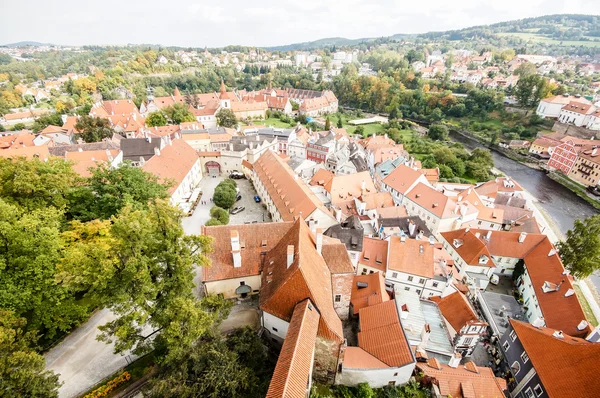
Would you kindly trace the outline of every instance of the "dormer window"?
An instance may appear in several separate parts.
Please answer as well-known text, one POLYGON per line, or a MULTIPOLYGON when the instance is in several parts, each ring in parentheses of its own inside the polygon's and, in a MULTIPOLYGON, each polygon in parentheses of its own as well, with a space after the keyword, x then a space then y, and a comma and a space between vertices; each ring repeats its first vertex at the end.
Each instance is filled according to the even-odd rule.
POLYGON ((261 247, 266 247, 267 245, 267 240, 262 240, 261 245, 261 247))
POLYGON ((479 264, 487 264, 487 263, 489 259, 486 255, 481 255, 479 258, 479 264))
POLYGON ((464 240, 458 239, 454 239, 453 242, 453 246, 456 248, 458 248, 462 246, 464 242, 462 241, 464 240))

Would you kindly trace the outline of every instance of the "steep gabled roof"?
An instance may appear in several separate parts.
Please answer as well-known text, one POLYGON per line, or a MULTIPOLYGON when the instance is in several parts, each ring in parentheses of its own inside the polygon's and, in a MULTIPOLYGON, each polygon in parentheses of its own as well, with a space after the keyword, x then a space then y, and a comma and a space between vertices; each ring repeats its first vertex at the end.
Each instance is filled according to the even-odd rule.
POLYGON ((575 338, 566 335, 562 338, 553 337, 555 330, 546 328, 539 329, 529 324, 512 319, 508 319, 512 326, 531 361, 549 397, 587 397, 594 396, 600 389, 600 379, 597 372, 600 355, 600 343, 591 343, 583 339, 575 338))
POLYGON ((436 272, 434 253, 434 245, 422 240, 410 239, 406 239, 402 240, 399 236, 394 235, 389 238, 389 250, 388 269, 391 270, 429 278, 433 278, 436 272))
POLYGON ((421 173, 413 169, 402 164, 393 170, 388 176, 383 179, 383 182, 388 186, 392 188, 401 194, 405 195, 408 190, 418 181, 420 177, 423 177, 421 173))
POLYGON ((318 334, 325 338, 341 342, 344 338, 341 321, 333 307, 333 296, 331 284, 331 273, 323 257, 316 252, 315 238, 302 218, 299 218, 273 249, 268 252, 262 274, 262 286, 260 298, 260 309, 286 321, 291 319, 294 307, 299 302, 309 297, 314 303, 321 315, 318 334), (293 262, 288 268, 287 263, 288 246, 293 246, 294 250, 293 262))
POLYGON ((310 299, 306 299, 295 306, 288 330, 267 393, 265 398, 305 398, 309 382, 311 378, 311 372, 313 364, 313 355, 320 316, 310 299))
POLYGON ((458 216, 456 212, 457 204, 447 196, 431 187, 420 182, 406 194, 406 198, 417 204, 423 208, 441 218, 449 218, 454 216, 458 216))
POLYGON ((441 313, 448 322, 453 327, 456 332, 458 332, 471 321, 480 321, 467 299, 465 295, 458 291, 443 298, 439 296, 431 297, 429 299, 437 303, 441 313))
POLYGON ((198 155, 194 149, 182 139, 172 140, 170 145, 166 145, 160 152, 160 154, 154 156, 142 166, 143 170, 154 174, 159 177, 161 181, 167 181, 171 180, 176 183, 168 190, 171 194, 176 191, 179 185, 180 185, 199 159, 198 155))
POLYGON ((370 305, 374 305, 383 302, 389 301, 390 297, 385 288, 385 280, 382 272, 376 272, 371 274, 354 276, 351 295, 351 302, 354 315, 357 315, 361 309, 370 305))

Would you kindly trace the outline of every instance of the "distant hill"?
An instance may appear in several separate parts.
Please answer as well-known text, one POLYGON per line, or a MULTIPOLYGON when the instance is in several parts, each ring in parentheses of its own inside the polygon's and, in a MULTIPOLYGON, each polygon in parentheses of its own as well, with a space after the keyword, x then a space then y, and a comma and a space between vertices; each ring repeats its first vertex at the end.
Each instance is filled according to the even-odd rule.
POLYGON ((45 46, 54 46, 54 44, 37 42, 35 41, 21 41, 21 42, 6 44, 2 45, 2 47, 21 47, 30 46, 34 47, 45 46))
POLYGON ((435 32, 430 32, 419 34, 398 34, 381 38, 371 38, 349 39, 340 37, 328 38, 313 41, 266 48, 267 50, 278 51, 305 50, 333 47, 353 46, 362 43, 372 42, 379 39, 386 40, 402 40, 408 38, 438 39, 453 40, 486 39, 513 38, 542 43, 562 45, 569 45, 600 46, 600 16, 571 14, 559 14, 502 22, 489 25, 474 26, 458 30, 435 32))

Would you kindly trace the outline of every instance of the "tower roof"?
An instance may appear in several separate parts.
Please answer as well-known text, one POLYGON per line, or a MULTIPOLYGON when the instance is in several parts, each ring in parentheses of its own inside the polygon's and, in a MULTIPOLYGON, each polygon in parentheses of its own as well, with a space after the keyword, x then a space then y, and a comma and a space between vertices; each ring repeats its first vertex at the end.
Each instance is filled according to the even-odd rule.
POLYGON ((222 93, 222 94, 226 93, 226 89, 223 79, 221 82, 220 89, 220 93, 222 93))

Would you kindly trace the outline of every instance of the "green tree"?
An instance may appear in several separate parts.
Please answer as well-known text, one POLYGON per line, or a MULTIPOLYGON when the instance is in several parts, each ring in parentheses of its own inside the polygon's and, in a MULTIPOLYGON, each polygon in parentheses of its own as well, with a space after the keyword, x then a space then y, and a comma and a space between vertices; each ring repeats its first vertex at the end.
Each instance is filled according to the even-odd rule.
POLYGON ((441 124, 434 124, 429 127, 428 135, 432 140, 445 141, 448 139, 448 130, 446 126, 441 124))
POLYGON ((179 361, 168 363, 161 367, 160 373, 151 380, 145 394, 150 397, 204 397, 259 398, 265 396, 268 388, 269 380, 272 369, 268 367, 267 350, 254 330, 247 328, 235 330, 229 337, 225 338, 219 333, 212 333, 201 338, 179 361))
POLYGON ((324 130, 327 131, 329 131, 331 128, 331 122, 329 116, 326 117, 326 118, 324 130))
POLYGON ((55 280, 56 264, 60 262, 62 250, 60 231, 62 220, 62 212, 52 207, 27 211, 16 206, 7 204, 4 200, 0 199, 0 263, 2 270, 0 281, 0 308, 12 309, 17 317, 25 317, 29 328, 43 333, 46 339, 51 339, 59 332, 67 331, 87 315, 87 307, 76 301, 66 288, 55 280))
POLYGON ((52 158, 45 162, 37 159, 29 160, 22 158, 12 159, 0 158, 0 197, 9 203, 18 205, 28 210, 41 209, 51 206, 58 208, 62 208, 67 205, 69 192, 76 183, 78 176, 73 170, 69 163, 59 158, 52 158))
POLYGON ((354 132, 356 135, 365 136, 365 130, 363 126, 357 126, 354 132))
POLYGON ((527 76, 536 74, 537 70, 535 64, 529 62, 525 62, 520 65, 514 70, 513 74, 516 75, 520 76, 520 78, 526 77, 527 76))
POLYGON ((343 125, 342 118, 340 115, 337 120, 337 123, 336 127, 339 128, 343 128, 343 125))
POLYGON ((587 277, 600 268, 600 215, 594 215, 582 221, 578 219, 575 221, 573 229, 569 230, 567 233, 566 239, 557 245, 563 263, 568 270, 575 276, 579 278, 583 278, 587 277))
POLYGON ((151 200, 168 198, 169 182, 165 183, 159 182, 158 177, 138 167, 132 167, 130 162, 126 162, 118 168, 113 168, 103 163, 91 170, 91 176, 69 193, 69 213, 73 218, 83 221, 95 219, 109 219, 117 213, 128 204, 134 204, 145 209, 151 200))
MULTIPOLYGON (((223 209, 229 209, 235 202, 237 194, 235 187, 230 181, 234 181, 232 180, 228 179, 218 184, 214 191, 213 197, 213 201, 215 205, 223 209)), ((235 182, 232 183, 235 184, 235 182)))
POLYGON ((23 123, 18 123, 14 125, 13 124, 12 131, 20 131, 26 129, 26 125, 23 123))
POLYGON ((441 178, 444 178, 449 179, 454 177, 455 176, 452 169, 448 166, 444 164, 440 164, 442 165, 439 165, 440 175, 441 178))
POLYGON ((528 75, 519 79, 516 86, 515 95, 520 105, 528 107, 536 105, 539 101, 549 95, 551 91, 551 88, 547 81, 543 76, 532 74, 533 75, 528 75))
POLYGON ((236 117, 234 113, 231 109, 223 108, 217 112, 216 116, 217 120, 217 124, 222 127, 232 128, 236 126, 237 125, 237 121, 236 117))
POLYGON ((146 121, 146 125, 149 127, 153 127, 158 126, 158 127, 167 125, 167 120, 164 114, 160 111, 154 111, 156 112, 152 112, 147 116, 146 121))
POLYGON ((34 332, 25 332, 26 320, 15 316, 13 312, 1 309, 0 311, 0 396, 7 397, 23 398, 30 397, 58 397, 58 389, 60 385, 58 378, 52 371, 45 370, 45 358, 33 351, 31 347, 35 346, 37 338, 34 332))
POLYGON ((189 109, 187 105, 176 103, 163 109, 162 112, 166 117, 172 124, 180 124, 186 122, 195 122, 196 120, 193 114, 189 109))
POLYGON ((214 224, 217 225, 227 225, 229 222, 229 212, 226 210, 217 206, 214 206, 210 211, 211 220, 214 219, 220 224, 214 224))
POLYGON ((159 360, 171 360, 179 357, 192 347, 193 343, 229 310, 229 304, 222 299, 210 295, 198 301, 192 294, 195 267, 208 265, 206 254, 212 250, 212 238, 205 236, 185 235, 181 226, 182 212, 163 201, 157 200, 150 203, 147 209, 137 209, 129 205, 122 209, 111 221, 84 223, 74 221, 65 236, 67 250, 60 266, 59 281, 76 293, 82 293, 109 308, 117 315, 116 319, 100 327, 102 333, 99 339, 108 342, 115 341, 115 352, 130 350, 139 355, 154 350, 159 360), (100 250, 104 245, 108 250, 100 250))
POLYGON ((50 125, 57 126, 62 126, 63 124, 62 120, 61 115, 57 113, 53 113, 53 114, 42 116, 36 119, 32 127, 32 130, 35 134, 50 125))
POLYGON ((79 137, 88 143, 99 142, 106 138, 111 138, 115 132, 111 126, 108 119, 90 116, 85 115, 80 117, 75 126, 76 129, 80 132, 79 137))

